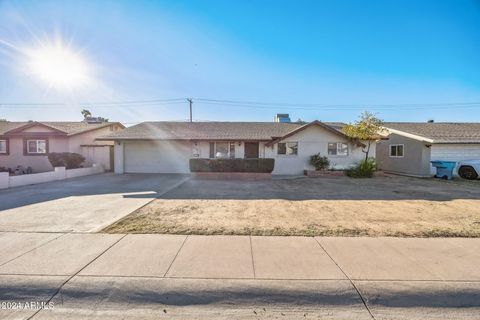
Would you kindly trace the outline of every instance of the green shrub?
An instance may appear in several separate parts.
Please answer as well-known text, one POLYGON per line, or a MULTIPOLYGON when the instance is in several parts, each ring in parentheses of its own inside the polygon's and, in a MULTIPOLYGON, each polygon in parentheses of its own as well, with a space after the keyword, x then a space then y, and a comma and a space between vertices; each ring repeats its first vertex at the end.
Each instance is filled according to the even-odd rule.
POLYGON ((71 169, 80 168, 82 163, 86 160, 85 159, 82 155, 75 153, 64 152, 62 153, 49 153, 48 156, 49 161, 53 167, 66 167, 66 169, 71 169))
POLYGON ((194 158, 189 160, 190 172, 244 172, 267 173, 271 173, 274 168, 274 159, 204 159, 194 158))
POLYGON ((312 155, 310 158, 310 164, 315 167, 316 172, 317 171, 329 169, 330 163, 329 159, 325 156, 321 156, 319 152, 318 154, 312 155))
POLYGON ((346 175, 353 178, 369 178, 373 177, 374 173, 376 170, 376 163, 375 159, 371 158, 369 158, 361 161, 353 167, 347 170, 346 171, 346 175))

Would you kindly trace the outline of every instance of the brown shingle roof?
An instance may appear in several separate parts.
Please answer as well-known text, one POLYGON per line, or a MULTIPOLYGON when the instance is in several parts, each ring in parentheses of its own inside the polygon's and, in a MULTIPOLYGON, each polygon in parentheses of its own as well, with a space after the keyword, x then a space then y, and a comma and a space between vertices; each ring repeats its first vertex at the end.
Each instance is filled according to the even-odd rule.
POLYGON ((383 127, 401 131, 433 140, 433 143, 480 143, 480 123, 423 123, 401 122, 385 122, 383 127))
MULTIPOLYGON (((98 139, 99 140, 115 139, 120 140, 176 140, 260 140, 267 141, 277 137, 282 137, 290 132, 303 126, 305 124, 291 123, 261 122, 144 122, 139 124, 98 139)), ((333 128, 341 128, 342 124, 338 123, 331 123, 333 128)))
POLYGON ((28 124, 28 122, 16 122, 4 121, 0 121, 0 135, 2 135, 6 132, 28 124))
MULTIPOLYGON (((60 122, 40 121, 36 122, 64 132, 68 135, 73 135, 100 128, 108 126, 114 124, 120 124, 115 122, 96 123, 76 122, 60 122)), ((32 123, 33 122, 20 122, 0 121, 0 135, 2 135, 9 131, 13 130, 32 123)))

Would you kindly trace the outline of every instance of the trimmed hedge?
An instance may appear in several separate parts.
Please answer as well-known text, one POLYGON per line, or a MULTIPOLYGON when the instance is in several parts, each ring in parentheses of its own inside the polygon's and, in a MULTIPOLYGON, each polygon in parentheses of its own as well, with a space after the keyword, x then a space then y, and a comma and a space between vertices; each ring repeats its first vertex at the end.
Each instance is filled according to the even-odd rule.
POLYGON ((73 169, 80 168, 85 159, 82 155, 75 153, 64 152, 62 153, 49 153, 48 155, 48 159, 52 166, 55 167, 66 167, 66 169, 73 169))
POLYGON ((266 173, 271 173, 274 168, 274 159, 269 158, 263 159, 204 159, 194 158, 189 160, 190 172, 243 172, 266 173))

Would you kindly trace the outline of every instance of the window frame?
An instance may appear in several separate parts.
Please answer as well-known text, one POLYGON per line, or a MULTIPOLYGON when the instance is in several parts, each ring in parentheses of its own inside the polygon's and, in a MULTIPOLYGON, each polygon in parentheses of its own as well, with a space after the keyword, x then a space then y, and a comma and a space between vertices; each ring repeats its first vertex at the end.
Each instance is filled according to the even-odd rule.
POLYGON ((286 141, 284 142, 278 142, 277 145, 277 155, 280 156, 298 156, 298 153, 299 145, 298 141, 286 141), (296 152, 294 153, 288 153, 289 148, 288 145, 290 144, 295 144, 296 146, 296 152), (285 153, 279 153, 279 149, 280 144, 285 145, 285 153))
POLYGON ((25 138, 24 141, 24 155, 27 156, 44 156, 48 155, 49 151, 49 140, 46 138, 37 138, 33 137, 31 138, 25 138), (37 152, 30 152, 29 148, 29 144, 32 140, 36 142, 36 148, 37 152), (38 146, 40 141, 45 142, 45 152, 38 152, 39 148, 38 146))
POLYGON ((0 138, 0 142, 1 141, 5 142, 5 150, 4 152, 0 151, 0 156, 9 155, 9 139, 7 138, 0 138))
POLYGON ((389 157, 392 158, 404 158, 405 151, 405 147, 404 144, 389 144, 389 157), (398 154, 398 147, 401 146, 402 148, 402 154, 400 157, 398 154), (395 147, 396 151, 396 155, 392 155, 392 147, 395 147))
POLYGON ((233 159, 235 158, 236 150, 235 142, 233 141, 210 141, 209 144, 209 159, 233 159), (227 144, 227 156, 225 157, 217 157, 217 143, 227 144), (232 150, 232 146, 233 148, 233 153, 232 150), (213 145, 213 150, 212 148, 213 145))
POLYGON ((348 157, 349 155, 349 147, 348 143, 342 142, 328 142, 327 145, 327 154, 328 156, 339 157, 348 157), (339 145, 345 145, 346 147, 346 153, 344 154, 339 154, 339 150, 341 150, 339 147, 339 145), (330 154, 330 150, 334 150, 329 148, 329 146, 332 144, 336 145, 335 146, 335 154, 330 154))

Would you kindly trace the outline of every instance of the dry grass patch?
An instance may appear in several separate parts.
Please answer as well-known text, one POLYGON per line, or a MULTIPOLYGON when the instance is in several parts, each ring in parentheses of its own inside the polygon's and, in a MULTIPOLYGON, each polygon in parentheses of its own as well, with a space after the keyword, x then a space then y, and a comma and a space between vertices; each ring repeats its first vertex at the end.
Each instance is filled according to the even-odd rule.
POLYGON ((260 200, 226 200, 222 199, 202 200, 174 200, 158 199, 104 230, 109 233, 159 233, 182 234, 224 234, 253 235, 356 236, 393 236, 416 237, 480 237, 480 200, 472 199, 458 199, 445 201, 415 200, 285 200, 278 199, 260 200))

